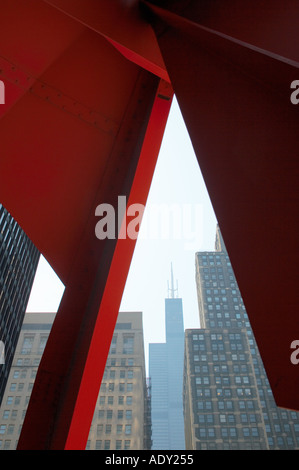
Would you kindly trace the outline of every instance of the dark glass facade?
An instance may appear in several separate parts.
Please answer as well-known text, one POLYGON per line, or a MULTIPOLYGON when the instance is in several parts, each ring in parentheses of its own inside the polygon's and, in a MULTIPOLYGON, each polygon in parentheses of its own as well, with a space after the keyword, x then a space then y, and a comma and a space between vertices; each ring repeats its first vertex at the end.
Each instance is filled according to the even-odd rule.
POLYGON ((187 449, 299 449, 299 414, 276 406, 236 280, 219 229, 217 228, 215 252, 196 252, 196 276, 199 311, 201 329, 187 330, 185 336, 184 401, 185 427, 187 449))
POLYGON ((0 203, 0 339, 3 343, 5 347, 5 363, 0 366, 0 405, 1 403, 12 361, 22 325, 33 282, 39 259, 39 252, 31 241, 13 218, 0 203))

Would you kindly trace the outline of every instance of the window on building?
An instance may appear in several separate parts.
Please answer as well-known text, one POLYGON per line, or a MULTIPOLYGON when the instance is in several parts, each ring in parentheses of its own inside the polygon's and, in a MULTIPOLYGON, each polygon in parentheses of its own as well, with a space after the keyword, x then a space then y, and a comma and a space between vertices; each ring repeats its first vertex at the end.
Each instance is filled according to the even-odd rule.
POLYGON ((40 338, 38 350, 38 353, 41 354, 43 353, 45 348, 48 337, 48 336, 45 335, 41 335, 40 338))
POLYGON ((123 337, 123 354, 133 354, 134 352, 134 335, 130 334, 124 334, 123 337))
POLYGON ((107 434, 111 434, 112 425, 110 424, 106 424, 105 427, 105 433, 107 434))
POLYGON ((96 440, 96 442, 95 449, 97 450, 101 450, 102 448, 102 440, 96 440))
POLYGON ((129 440, 125 440, 124 443, 124 448, 125 450, 129 450, 131 445, 131 441, 129 440))
POLYGON ((103 424, 98 424, 97 427, 97 435, 100 435, 103 431, 103 424))
POLYGON ((21 350, 21 354, 29 354, 31 353, 34 339, 34 335, 27 335, 25 336, 24 337, 23 342, 21 350))
POLYGON ((116 440, 116 450, 121 450, 122 446, 122 441, 120 440, 116 440))
POLYGON ((125 427, 125 433, 126 435, 130 435, 131 434, 132 426, 130 424, 126 424, 125 427))
POLYGON ((8 426, 7 433, 8 435, 12 435, 13 434, 15 425, 13 424, 9 424, 8 426))
POLYGON ((121 434, 123 430, 123 425, 119 424, 117 424, 117 434, 121 434))

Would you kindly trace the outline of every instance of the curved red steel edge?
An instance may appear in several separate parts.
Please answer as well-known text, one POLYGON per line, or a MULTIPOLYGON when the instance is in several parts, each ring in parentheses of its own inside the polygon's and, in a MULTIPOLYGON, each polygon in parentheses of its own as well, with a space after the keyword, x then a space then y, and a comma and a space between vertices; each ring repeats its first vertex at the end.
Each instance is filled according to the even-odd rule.
POLYGON ((124 195, 132 201, 145 204, 171 102, 172 87, 178 100, 223 236, 276 401, 278 406, 299 410, 299 374, 291 358, 291 344, 299 338, 297 315, 299 301, 297 285, 298 249, 298 107, 290 100, 292 83, 299 78, 299 49, 298 42, 299 6, 297 0, 264 0, 262 9, 258 0, 226 0, 224 9, 222 0, 200 2, 183 0, 161 2, 92 0, 11 0, 2 2, 0 21, 0 78, 5 84, 5 104, 0 105, 0 201, 16 219, 51 265, 66 287, 37 376, 19 443, 19 449, 84 449, 86 439, 135 243, 131 239, 98 241, 95 236, 95 207, 102 202, 116 205, 118 195, 124 195))
POLYGON ((296 315, 299 298, 297 283, 298 249, 297 236, 299 227, 298 212, 299 195, 298 186, 298 163, 299 107, 291 102, 291 84, 299 75, 299 52, 298 39, 299 2, 290 1, 282 5, 280 1, 265 1, 261 10, 257 1, 227 1, 224 8, 221 1, 214 2, 191 2, 180 12, 181 1, 162 9, 144 1, 152 13, 152 21, 166 66, 192 142, 221 230, 274 396, 277 406, 299 410, 299 379, 298 368, 291 360, 293 339, 299 339, 299 326, 296 315))

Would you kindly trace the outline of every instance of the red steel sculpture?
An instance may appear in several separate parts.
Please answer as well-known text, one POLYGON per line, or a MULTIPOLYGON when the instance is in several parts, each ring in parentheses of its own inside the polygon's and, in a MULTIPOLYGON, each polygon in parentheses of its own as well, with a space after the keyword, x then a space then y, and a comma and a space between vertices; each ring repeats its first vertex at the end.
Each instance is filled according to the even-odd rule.
POLYGON ((299 77, 299 0, 178 0, 172 1, 98 0, 0 0, 0 79, 5 85, 5 104, 0 104, 0 201, 16 219, 51 265, 66 287, 38 372, 19 442, 18 449, 84 449, 135 244, 130 238, 98 240, 95 235, 95 207, 104 202, 117 206, 117 195, 125 195, 129 204, 146 202, 173 95, 177 97, 220 226, 274 395, 278 406, 299 410, 299 366, 291 362, 292 342, 299 339, 298 305, 298 138, 299 134, 297 101, 291 99, 292 85, 299 77))

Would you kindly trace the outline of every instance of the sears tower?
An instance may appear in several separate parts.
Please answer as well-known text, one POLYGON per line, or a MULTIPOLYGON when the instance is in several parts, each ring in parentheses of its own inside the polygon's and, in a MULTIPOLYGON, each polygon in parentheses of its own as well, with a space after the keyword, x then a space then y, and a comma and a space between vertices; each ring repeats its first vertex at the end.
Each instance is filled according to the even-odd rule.
POLYGON ((183 407, 183 400, 182 396, 183 384, 184 342, 184 331, 182 299, 177 297, 177 289, 174 288, 172 266, 171 268, 171 285, 169 289, 169 297, 165 299, 165 319, 166 343, 153 343, 149 345, 149 373, 151 381, 152 429, 152 449, 163 450, 185 450, 183 407))

